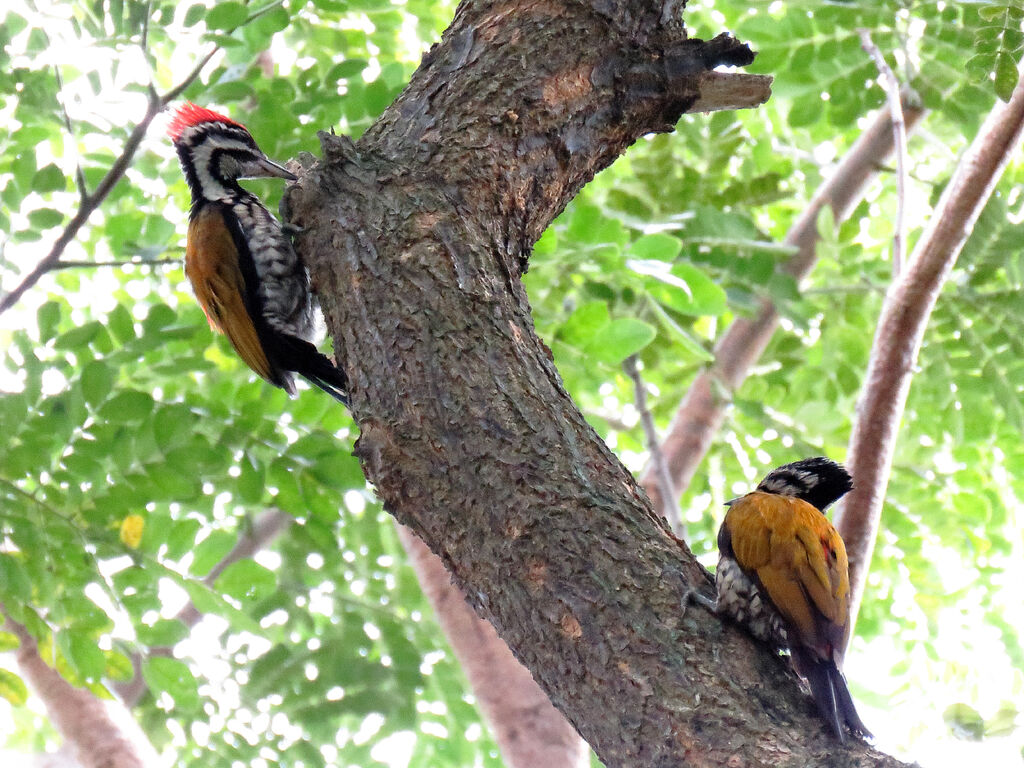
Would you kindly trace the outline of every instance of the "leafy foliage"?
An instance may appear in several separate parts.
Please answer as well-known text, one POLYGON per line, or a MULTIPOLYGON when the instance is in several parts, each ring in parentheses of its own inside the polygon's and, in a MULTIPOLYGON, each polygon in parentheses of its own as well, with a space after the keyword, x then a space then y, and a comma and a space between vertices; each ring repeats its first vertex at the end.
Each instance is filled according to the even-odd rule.
MULTIPOLYGON (((137 653, 149 692, 134 710, 149 738, 182 766, 281 761, 306 765, 378 765, 388 749, 411 752, 411 766, 499 765, 393 533, 349 452, 353 425, 327 398, 306 390, 294 401, 252 378, 208 328, 183 285, 180 258, 187 194, 169 145, 155 134, 63 258, 90 263, 131 260, 131 266, 54 271, 5 316, 0 384, 0 603, 40 640, 45 656, 70 680, 102 694, 129 677, 137 653), (283 510, 295 521, 263 553, 213 570, 267 509, 283 510), (205 616, 191 632, 174 615, 187 599, 205 616)), ((1021 3, 837 2, 690 2, 686 22, 701 37, 732 27, 760 53, 753 69, 775 75, 773 100, 757 111, 686 117, 674 135, 646 138, 584 191, 536 245, 526 282, 538 325, 574 398, 628 465, 639 471, 647 457, 623 359, 639 355, 655 420, 662 430, 728 324, 771 298, 785 319, 758 368, 732 399, 730 418, 682 502, 692 547, 712 564, 719 502, 749 487, 766 468, 815 452, 842 458, 885 286, 896 186, 884 173, 846 223, 820 218, 819 266, 802 289, 785 272, 784 234, 883 97, 856 30, 863 27, 931 113, 910 146, 912 240, 926 219, 958 153, 997 98, 1007 98, 1021 57, 1021 3)), ((889 738, 920 745, 951 731, 960 737, 1022 741, 1011 702, 1023 700, 1020 608, 1020 499, 1024 497, 1022 321, 1022 169, 1013 164, 977 225, 933 317, 909 401, 867 596, 848 668, 858 698, 896 709, 913 730, 889 738)), ((316 129, 360 134, 397 94, 453 14, 453 3, 313 0, 302 4, 128 2, 9 7, 0 26, 0 232, 0 278, 11 289, 55 240, 85 191, 95 190, 145 106, 145 89, 173 86, 215 44, 222 51, 184 95, 241 117, 272 158, 317 150, 316 129)), ((11 743, 36 749, 49 733, 25 712, 26 688, 12 669, 1 669, 0 695, 11 703, 11 743)), ((281 186, 261 181, 251 187, 273 204, 281 186)))

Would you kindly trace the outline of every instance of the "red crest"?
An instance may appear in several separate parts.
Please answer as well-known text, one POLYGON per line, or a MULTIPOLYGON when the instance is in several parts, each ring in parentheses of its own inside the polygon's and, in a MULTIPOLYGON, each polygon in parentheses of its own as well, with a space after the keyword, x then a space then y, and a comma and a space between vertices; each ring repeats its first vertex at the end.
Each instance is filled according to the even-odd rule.
POLYGON ((219 122, 236 126, 244 130, 244 126, 229 118, 213 111, 186 101, 175 113, 167 129, 167 134, 173 141, 177 141, 185 130, 190 127, 206 122, 219 122))

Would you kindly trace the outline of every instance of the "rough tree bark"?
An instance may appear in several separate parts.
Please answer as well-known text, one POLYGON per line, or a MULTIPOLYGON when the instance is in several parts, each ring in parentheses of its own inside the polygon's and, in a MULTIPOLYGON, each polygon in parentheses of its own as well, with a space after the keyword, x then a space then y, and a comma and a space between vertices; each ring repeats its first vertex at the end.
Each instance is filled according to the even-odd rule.
MULTIPOLYGON (((415 537, 403 537, 416 572, 449 639, 465 632, 477 645, 463 649, 453 640, 453 650, 468 673, 471 686, 477 693, 485 719, 490 723, 509 768, 572 764, 575 753, 571 742, 555 734, 575 733, 556 709, 532 709, 539 688, 522 684, 522 666, 511 657, 504 642, 467 606, 438 559, 415 537), (514 739, 506 736, 520 712, 529 712, 530 722, 513 731, 514 739), (525 728, 542 735, 537 743, 521 738, 525 728), (504 696, 487 698, 484 691, 507 690, 504 696), (516 685, 505 686, 505 679, 516 680, 516 685), (538 746, 548 749, 538 758, 538 746)), ((778 313, 767 301, 755 317, 735 320, 717 349, 715 364, 698 376, 681 403, 662 446, 675 496, 663 507, 662 489, 651 463, 643 473, 641 483, 657 511, 676 506, 720 427, 730 400, 725 393, 717 395, 714 384, 728 391, 738 388, 767 345, 777 325, 778 313)), ((799 280, 807 276, 815 263, 815 247, 818 240, 817 217, 822 207, 830 207, 837 222, 845 220, 862 198, 866 187, 895 148, 890 111, 884 108, 879 111, 788 232, 784 242, 799 248, 783 268, 799 280)), ((926 111, 903 99, 902 107, 907 133, 911 133, 926 111)))
POLYGON ((303 229, 297 242, 313 273, 339 358, 351 377, 352 412, 362 432, 355 451, 389 510, 438 554, 479 613, 488 618, 552 700, 609 766, 744 765, 899 765, 860 743, 841 750, 826 731, 785 664, 743 634, 699 610, 681 611, 683 595, 691 585, 709 591, 706 573, 650 506, 650 501, 584 420, 564 390, 547 348, 536 338, 519 276, 533 242, 582 185, 643 133, 667 129, 700 97, 701 73, 717 64, 748 62, 745 49, 726 37, 707 43, 686 40, 662 2, 463 2, 441 42, 427 54, 408 87, 358 143, 322 134, 324 157, 288 193, 289 220, 303 229))
MULTIPOLYGON (((723 422, 730 402, 730 394, 741 386, 753 364, 758 360, 774 334, 779 318, 776 308, 769 299, 764 299, 758 312, 751 317, 736 318, 716 346, 714 363, 696 377, 676 412, 662 445, 662 452, 672 477, 676 497, 669 502, 675 508, 723 422)), ((884 107, 877 114, 789 230, 783 242, 798 249, 782 268, 799 281, 807 277, 816 261, 815 247, 819 239, 816 219, 824 207, 830 207, 837 223, 845 220, 861 200, 869 182, 876 176, 879 167, 893 152, 894 143, 890 110, 884 107)), ((657 509, 664 508, 654 466, 647 465, 640 482, 657 509)), ((903 98, 902 107, 906 131, 910 133, 924 114, 924 110, 903 98)))
POLYGON ((857 408, 857 416, 849 446, 848 463, 855 485, 836 513, 836 526, 846 542, 850 561, 850 576, 854 618, 862 597, 879 524, 898 431, 920 346, 931 314, 941 290, 977 218, 1013 154, 1018 151, 1024 129, 1024 80, 1019 81, 1009 102, 996 105, 959 162, 908 262, 888 291, 876 329, 869 366, 857 408))

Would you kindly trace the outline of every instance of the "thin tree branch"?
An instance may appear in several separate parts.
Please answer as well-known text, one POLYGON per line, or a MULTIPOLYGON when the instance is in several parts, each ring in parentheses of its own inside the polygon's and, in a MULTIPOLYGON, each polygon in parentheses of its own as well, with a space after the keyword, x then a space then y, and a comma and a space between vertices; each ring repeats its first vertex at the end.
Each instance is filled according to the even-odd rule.
MULTIPOLYGON (((714 363, 696 378, 680 405, 662 443, 662 450, 678 494, 685 490, 724 419, 732 391, 738 388, 769 342, 778 322, 777 310, 770 300, 765 299, 755 316, 735 320, 716 346, 714 363)), ((890 110, 880 110, 837 167, 833 175, 822 184, 804 211, 791 227, 784 240, 784 244, 796 248, 796 252, 781 269, 801 281, 808 275, 816 260, 815 248, 818 241, 817 218, 823 207, 830 207, 837 222, 845 220, 860 201, 869 181, 877 175, 880 165, 893 150, 890 110)), ((656 508, 663 508, 655 467, 650 463, 641 476, 641 483, 656 508)), ((925 113, 923 109, 906 101, 901 105, 907 130, 913 130, 925 113)), ((678 496, 672 502, 678 505, 678 496)))
MULTIPOLYGON (((76 142, 74 130, 66 105, 63 100, 63 92, 64 86, 63 79, 58 66, 55 63, 53 67, 58 89, 57 100, 62 112, 64 124, 71 141, 76 142)), ((86 182, 80 161, 76 159, 75 179, 81 203, 85 203, 88 199, 89 195, 86 182)))
POLYGON ((51 267, 51 271, 76 268, 113 267, 138 266, 150 267, 154 266, 175 265, 180 266, 183 261, 179 258, 168 258, 164 259, 140 260, 135 259, 123 260, 92 261, 84 260, 61 260, 51 267))
POLYGON ((649 460, 654 470, 662 502, 660 509, 676 535, 685 538, 685 533, 680 514, 678 504, 673 502, 676 497, 671 476, 663 455, 652 415, 647 403, 646 385, 638 368, 636 356, 627 357, 623 364, 623 369, 633 382, 635 405, 639 413, 650 458, 649 460))
POLYGON ((974 223, 991 194, 1008 161, 1020 145, 1024 121, 1024 80, 1019 81, 1008 103, 997 103, 960 161, 906 267, 889 289, 879 320, 846 460, 854 480, 854 488, 836 513, 836 526, 848 546, 853 618, 861 601, 875 542, 898 431, 912 377, 912 373, 931 312, 974 223))
POLYGON ((589 421, 596 419, 605 422, 610 429, 621 432, 631 432, 635 426, 626 423, 625 421, 618 417, 594 410, 584 410, 583 412, 589 421))
POLYGON ((284 0, 274 0, 274 1, 258 9, 249 15, 239 27, 239 28, 246 25, 256 19, 277 7, 284 5, 284 0))
POLYGON ((149 101, 145 115, 129 136, 120 155, 115 161, 94 192, 84 198, 77 212, 68 223, 47 254, 21 282, 0 300, 0 314, 11 308, 23 294, 38 282, 44 275, 55 267, 68 244, 72 241, 92 214, 106 198, 130 165, 153 119, 172 101, 177 98, 199 75, 204 67, 218 51, 220 47, 214 47, 179 84, 161 96, 151 89, 149 101))
POLYGON ((900 84, 879 48, 873 43, 868 29, 858 29, 863 49, 873 58, 880 75, 879 80, 886 94, 891 117, 895 160, 896 164, 897 206, 894 228, 892 259, 892 270, 894 276, 898 275, 902 267, 907 238, 905 215, 906 183, 907 175, 907 137, 902 105, 900 84))
POLYGON ((148 50, 148 37, 152 6, 152 0, 147 0, 146 9, 143 19, 143 23, 140 38, 140 47, 145 58, 150 59, 150 54, 148 50))

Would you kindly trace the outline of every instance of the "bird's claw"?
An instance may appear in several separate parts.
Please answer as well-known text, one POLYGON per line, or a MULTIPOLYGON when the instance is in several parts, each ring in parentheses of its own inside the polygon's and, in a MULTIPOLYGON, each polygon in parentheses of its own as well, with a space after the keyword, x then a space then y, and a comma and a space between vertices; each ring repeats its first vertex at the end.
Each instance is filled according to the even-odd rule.
POLYGON ((695 587, 689 587, 684 594, 681 603, 680 617, 684 617, 690 603, 694 603, 703 607, 713 614, 717 614, 717 601, 707 597, 695 587))

